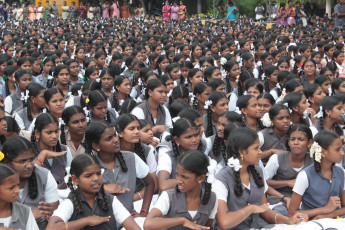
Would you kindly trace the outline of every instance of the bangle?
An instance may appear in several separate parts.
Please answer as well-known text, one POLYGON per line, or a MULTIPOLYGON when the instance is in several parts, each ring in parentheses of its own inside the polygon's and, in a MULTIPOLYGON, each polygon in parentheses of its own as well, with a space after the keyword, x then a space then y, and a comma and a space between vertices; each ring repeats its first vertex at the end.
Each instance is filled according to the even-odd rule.
POLYGON ((244 220, 247 218, 243 210, 242 209, 238 210, 241 211, 244 217, 244 220))
POLYGON ((147 214, 149 213, 147 210, 143 209, 142 208, 140 212, 143 212, 147 214))
MULTIPOLYGON (((37 157, 37 161, 42 165, 43 165, 43 161, 38 158, 37 157)), ((67 227, 67 229, 68 229, 68 228, 67 227)))
POLYGON ((285 194, 284 196, 280 199, 284 201, 284 198, 286 198, 285 194))
POLYGON ((275 224, 279 224, 277 222, 277 216, 280 214, 276 214, 275 217, 275 224))
POLYGON ((69 228, 68 223, 65 223, 65 230, 68 230, 69 228))
POLYGON ((141 192, 137 192, 138 196, 139 194, 140 199, 142 199, 142 197, 140 193, 141 192))

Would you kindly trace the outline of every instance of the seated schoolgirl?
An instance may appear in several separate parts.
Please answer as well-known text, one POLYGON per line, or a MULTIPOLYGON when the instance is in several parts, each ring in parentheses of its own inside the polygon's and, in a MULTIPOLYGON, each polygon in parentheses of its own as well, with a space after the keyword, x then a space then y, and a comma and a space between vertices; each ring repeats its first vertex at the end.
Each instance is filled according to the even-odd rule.
POLYGON ((345 188, 344 183, 344 168, 334 165, 341 162, 344 155, 342 147, 343 144, 341 139, 337 134, 326 131, 321 131, 314 137, 314 141, 310 150, 310 156, 314 159, 314 163, 299 173, 296 179, 288 211, 289 215, 294 215, 299 209, 301 213, 307 214, 311 219, 334 218, 345 215, 345 207, 344 192, 345 188))
POLYGON ((326 95, 323 91, 321 86, 320 86, 317 84, 310 84, 303 89, 303 92, 308 100, 308 101, 310 104, 308 111, 310 119, 311 119, 314 125, 315 125, 316 121, 318 116, 314 116, 317 115, 315 114, 322 113, 322 110, 320 113, 320 108, 321 102, 326 95))
POLYGON ((10 66, 6 66, 3 71, 3 73, 2 80, 4 84, 1 84, 0 87, 0 93, 3 98, 5 98, 10 95, 15 93, 17 91, 17 87, 15 83, 15 74, 18 69, 18 68, 12 65, 10 66))
POLYGON ((224 229, 239 229, 260 228, 268 225, 268 222, 278 224, 294 224, 303 220, 298 217, 302 215, 306 219, 307 215, 297 213, 290 218, 279 214, 269 209, 266 198, 265 193, 268 187, 266 183, 263 179, 263 172, 259 165, 260 158, 259 139, 256 132, 247 128, 238 128, 236 131, 231 133, 227 141, 227 150, 230 157, 228 161, 228 166, 222 168, 216 176, 216 180, 211 189, 216 193, 218 201, 218 209, 216 217, 218 227, 224 229))
POLYGON ((308 109, 309 105, 309 104, 306 97, 303 93, 299 92, 291 92, 284 97, 283 103, 291 110, 290 114, 293 125, 299 124, 303 124, 308 126, 309 127, 313 127, 313 126, 312 122, 308 116, 306 116, 306 112, 304 112, 308 109))
POLYGON ((71 96, 68 100, 65 105, 65 108, 75 105, 75 106, 79 106, 83 108, 86 107, 86 102, 85 102, 91 92, 95 90, 101 90, 101 85, 95 80, 87 80, 83 85, 80 91, 78 91, 78 94, 81 94, 77 96, 71 96))
POLYGON ((105 191, 111 194, 115 194, 120 201, 133 216, 138 217, 146 217, 148 212, 154 189, 154 182, 149 172, 149 168, 141 159, 138 155, 132 152, 124 151, 120 151, 120 145, 119 138, 117 137, 115 129, 107 123, 95 121, 88 126, 85 135, 85 139, 86 153, 90 154, 96 152, 96 158, 102 169, 103 179, 103 183, 105 186, 105 191), (146 184, 145 192, 143 196, 143 203, 140 213, 135 213, 133 204, 137 178, 141 179, 146 184))
POLYGON ((181 155, 177 161, 177 188, 162 192, 155 206, 148 215, 144 224, 144 228, 149 230, 160 229, 209 229, 212 227, 212 223, 217 211, 217 199, 215 193, 211 191, 211 184, 214 177, 215 161, 211 162, 207 156, 199 151, 195 150, 190 150, 181 155), (205 182, 205 189, 202 189, 202 183, 205 182))
POLYGON ((122 104, 126 99, 130 98, 131 87, 131 83, 128 77, 123 75, 119 75, 115 77, 114 84, 114 92, 112 92, 112 97, 109 98, 109 100, 113 108, 118 112, 120 111, 122 104))
MULTIPOLYGON (((159 140, 156 138, 154 138, 153 133, 151 126, 151 125, 148 121, 141 119, 140 121, 139 119, 140 129, 140 134, 139 132, 140 138, 140 142, 147 145, 151 148, 155 148, 159 143, 159 140)), ((156 155, 156 151, 154 149, 154 155, 156 155)))
POLYGON ((195 110, 204 115, 205 114, 206 114, 208 110, 206 109, 205 108, 205 103, 208 99, 208 97, 212 92, 212 88, 208 83, 204 82, 199 82, 195 85, 191 100, 192 104, 191 107, 195 110))
POLYGON ((279 96, 278 91, 279 93, 279 89, 277 88, 278 80, 277 76, 279 71, 277 67, 273 65, 269 65, 265 70, 265 75, 266 77, 264 81, 265 91, 270 93, 273 96, 274 100, 277 100, 279 96))
POLYGON ((38 227, 30 208, 25 205, 21 204, 16 201, 19 195, 20 190, 18 185, 19 183, 19 176, 17 172, 11 166, 4 164, 0 163, 0 191, 1 199, 0 204, 2 208, 0 212, 0 229, 11 229, 34 230, 38 230, 38 227))
POLYGON ((49 169, 52 173, 58 185, 58 189, 66 189, 67 186, 64 180, 66 173, 66 167, 69 167, 72 159, 71 153, 68 147, 65 145, 60 144, 59 139, 60 132, 59 123, 55 116, 49 113, 41 113, 36 119, 34 129, 31 136, 31 141, 34 147, 35 153, 37 157, 37 164, 45 168, 49 169))
POLYGON ((287 212, 292 194, 292 190, 298 173, 313 163, 308 152, 312 142, 312 133, 308 126, 302 125, 295 125, 289 130, 288 143, 287 141, 288 151, 280 152, 271 156, 265 168, 268 178, 267 183, 270 187, 271 190, 275 190, 276 194, 271 195, 267 199, 270 204, 276 204, 282 201, 282 205, 276 206, 273 210, 283 215, 287 216, 287 212))
POLYGON ((251 95, 243 95, 238 98, 237 104, 236 104, 240 111, 242 115, 243 122, 246 127, 251 129, 255 131, 260 131, 265 128, 264 127, 261 120, 260 121, 261 115, 258 105, 258 101, 255 96, 251 95))
POLYGON ((4 157, 3 162, 13 167, 19 173, 19 185, 20 191, 17 199, 19 203, 29 206, 40 229, 45 229, 47 223, 54 210, 59 206, 57 184, 51 172, 50 171, 35 164, 38 161, 34 152, 33 146, 31 144, 28 140, 22 137, 17 136, 8 139, 4 145, 3 151, 4 157))
POLYGON ((268 113, 270 109, 275 103, 275 101, 273 97, 270 93, 266 92, 264 92, 257 97, 259 110, 260 112, 261 118, 263 117, 265 113, 268 113))
POLYGON ((70 176, 68 184, 71 191, 67 199, 62 202, 49 221, 47 228, 47 230, 56 229, 118 229, 116 225, 120 226, 121 225, 127 229, 140 229, 130 214, 119 200, 115 197, 105 192, 102 183, 102 177, 101 168, 97 160, 93 156, 86 154, 81 154, 74 158, 71 164, 70 176))

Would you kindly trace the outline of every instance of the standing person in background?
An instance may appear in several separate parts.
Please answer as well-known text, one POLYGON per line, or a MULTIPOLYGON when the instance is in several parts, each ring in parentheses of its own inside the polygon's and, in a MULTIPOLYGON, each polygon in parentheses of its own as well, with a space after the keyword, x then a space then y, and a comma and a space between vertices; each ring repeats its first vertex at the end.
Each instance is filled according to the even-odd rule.
POLYGON ((258 21, 263 18, 264 7, 261 5, 261 2, 258 2, 257 5, 256 9, 255 7, 256 20, 258 21))
POLYGON ((129 8, 126 1, 123 1, 121 8, 120 6, 121 12, 121 18, 127 18, 131 17, 129 10, 129 8))
POLYGON ((291 25, 295 24, 295 15, 296 17, 295 7, 292 6, 292 1, 290 0, 288 2, 288 7, 286 9, 288 13, 287 14, 288 18, 287 16, 287 25, 291 25))
POLYGON ((43 19, 44 9, 42 6, 42 3, 40 2, 38 2, 37 12, 36 15, 36 19, 38 20, 43 19))
POLYGON ((236 7, 232 1, 228 0, 227 13, 226 19, 237 19, 237 15, 239 11, 237 7, 236 7))
POLYGON ((224 1, 222 0, 220 0, 217 6, 218 12, 219 12, 218 17, 218 18, 222 19, 224 18, 226 13, 226 9, 224 3, 224 1))
MULTIPOLYGON (((28 12, 29 10, 29 19, 32 21, 36 19, 36 7, 31 5, 30 3, 29 7, 28 12)), ((1 6, 0 9, 1 14, 3 11, 2 7, 4 6, 1 6)))
POLYGON ((171 6, 169 5, 169 1, 167 0, 165 2, 165 4, 162 9, 163 16, 163 20, 166 21, 168 17, 169 19, 171 16, 171 6))
POLYGON ((273 2, 269 2, 266 6, 267 10, 266 8, 266 16, 271 20, 275 19, 276 17, 276 6, 275 2, 271 1, 273 2))
POLYGON ((71 19, 74 19, 78 17, 78 7, 77 7, 75 2, 73 1, 72 0, 72 5, 69 7, 70 11, 70 15, 71 19))
POLYGON ((46 1, 46 5, 44 7, 44 19, 48 19, 50 16, 50 14, 52 10, 51 6, 49 5, 49 1, 46 1))
POLYGON ((25 8, 24 6, 22 7, 18 4, 16 8, 16 12, 15 10, 16 13, 14 15, 15 20, 19 21, 23 21, 24 15, 24 8, 25 8))
POLYGON ((177 19, 182 20, 186 19, 187 10, 185 5, 184 5, 182 0, 180 1, 180 5, 178 9, 178 13, 177 11, 179 18, 177 19))
POLYGON ((80 2, 80 6, 78 7, 79 13, 80 20, 81 19, 86 19, 87 9, 86 3, 85 6, 83 2, 80 2))
POLYGON ((338 4, 336 4, 334 8, 335 18, 335 26, 337 27, 341 27, 345 25, 345 0, 340 0, 338 4))
POLYGON ((179 8, 177 4, 177 0, 174 0, 173 5, 171 8, 171 19, 175 21, 179 20, 178 19, 178 15, 177 11, 178 13, 178 8, 179 8))
POLYGON ((56 1, 53 1, 53 6, 51 6, 51 17, 54 18, 58 18, 59 16, 59 8, 60 7, 56 6, 56 1))
POLYGON ((109 18, 109 12, 110 6, 108 2, 109 1, 105 1, 102 5, 102 17, 105 18, 109 18))
POLYGON ((111 17, 114 17, 119 18, 120 16, 120 11, 116 0, 114 0, 113 3, 110 8, 111 10, 111 17))
POLYGON ((296 2, 295 11, 296 15, 295 17, 295 21, 296 25, 302 25, 302 21, 301 17, 302 19, 302 14, 300 9, 301 5, 299 1, 296 2))
POLYGON ((144 18, 145 16, 145 10, 141 3, 138 3, 138 6, 136 10, 137 12, 137 16, 140 18, 144 18))
POLYGON ((62 17, 63 19, 67 19, 69 17, 70 13, 69 7, 67 6, 67 2, 65 1, 63 2, 62 13, 62 17))
POLYGON ((278 27, 281 26, 285 26, 287 25, 287 21, 286 19, 288 15, 288 13, 286 9, 285 8, 285 3, 281 3, 279 9, 278 8, 276 12, 277 14, 277 22, 276 22, 278 27))

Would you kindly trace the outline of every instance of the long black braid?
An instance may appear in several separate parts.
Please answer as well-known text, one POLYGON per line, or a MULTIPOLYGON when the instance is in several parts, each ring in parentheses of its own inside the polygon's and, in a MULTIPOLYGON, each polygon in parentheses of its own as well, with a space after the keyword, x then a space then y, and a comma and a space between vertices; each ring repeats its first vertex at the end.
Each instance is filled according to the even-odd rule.
POLYGON ((6 96, 9 96, 10 94, 10 92, 8 84, 8 77, 6 77, 5 80, 5 86, 6 92, 6 96))
POLYGON ((225 79, 226 85, 226 89, 227 93, 231 93, 233 90, 233 88, 230 82, 230 78, 228 75, 225 79))
POLYGON ((226 163, 228 158, 226 152, 225 153, 225 148, 224 139, 218 137, 218 135, 216 134, 213 145, 213 153, 215 156, 219 156, 221 153, 223 158, 225 163, 226 163))
POLYGON ((66 125, 62 124, 61 125, 60 131, 61 129, 60 139, 62 144, 66 145, 66 141, 65 130, 65 126, 66 125))
POLYGON ((74 208, 78 214, 83 214, 84 212, 84 210, 82 204, 81 198, 78 192, 74 189, 71 177, 70 177, 68 182, 67 184, 70 189, 70 190, 72 193, 72 200, 74 208))
POLYGON ((136 142, 138 143, 135 143, 134 151, 146 164, 146 159, 144 150, 141 143, 140 142, 136 142))
POLYGON ((213 131, 212 118, 212 113, 211 108, 208 108, 207 113, 207 124, 206 133, 206 137, 209 137, 213 135, 213 131))
POLYGON ((115 108, 116 111, 119 111, 120 110, 120 106, 119 101, 118 99, 116 90, 112 93, 113 95, 112 108, 115 108))

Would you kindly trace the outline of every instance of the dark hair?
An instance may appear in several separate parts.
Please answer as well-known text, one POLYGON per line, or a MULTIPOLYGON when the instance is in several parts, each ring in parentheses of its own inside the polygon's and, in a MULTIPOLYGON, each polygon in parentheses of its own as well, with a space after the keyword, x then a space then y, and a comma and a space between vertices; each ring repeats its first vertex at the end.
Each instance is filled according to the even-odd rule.
POLYGON ((333 94, 336 93, 335 90, 339 90, 340 85, 345 81, 345 78, 341 78, 341 77, 339 78, 335 78, 331 83, 332 92, 333 94))
MULTIPOLYGON (((257 100, 255 96, 251 95, 243 95, 239 97, 236 103, 236 106, 239 107, 239 110, 243 109, 241 108, 245 108, 249 105, 249 101, 251 98, 255 98, 257 100)), ((258 125, 261 128, 259 129, 263 129, 265 128, 262 123, 260 119, 256 119, 256 121, 258 125)))
MULTIPOLYGON (((85 153, 92 155, 92 144, 99 144, 101 137, 107 128, 114 128, 109 124, 105 122, 95 121, 91 123, 90 123, 87 128, 85 134, 85 140, 83 144, 85 149, 85 153)), ((128 169, 126 163, 121 152, 121 151, 117 153, 114 155, 118 158, 122 171, 127 173, 128 169)))
POLYGON ((224 70, 228 73, 225 80, 226 82, 226 89, 227 93, 229 93, 233 91, 233 87, 230 82, 230 77, 229 75, 232 68, 236 65, 238 65, 238 63, 234 61, 230 60, 231 61, 227 61, 223 66, 224 70))
POLYGON ((65 124, 62 124, 61 127, 61 133, 60 137, 61 143, 66 145, 66 141, 64 129, 65 125, 69 125, 70 118, 74 115, 77 114, 81 113, 82 114, 86 117, 84 110, 79 106, 72 106, 65 108, 62 114, 62 120, 63 120, 65 124))
POLYGON ((290 113, 289 108, 282 104, 279 103, 274 105, 270 108, 269 113, 269 117, 272 122, 277 115, 278 115, 281 110, 287 110, 290 115, 290 113))
POLYGON ((154 91, 154 89, 155 89, 163 85, 164 85, 162 81, 159 79, 152 79, 148 81, 145 94, 145 99, 148 99, 149 97, 149 90, 154 91))
POLYGON ((331 80, 327 77, 328 76, 323 75, 319 75, 315 78, 314 83, 319 85, 320 87, 324 82, 329 81, 331 80))
MULTIPOLYGON (((239 151, 241 150, 245 150, 255 142, 258 138, 258 134, 254 131, 250 129, 246 128, 239 128, 235 130, 237 131, 231 133, 230 136, 227 141, 227 149, 229 157, 232 157, 239 160, 240 156, 239 151)), ((234 171, 236 170, 233 171, 235 183, 234 192, 236 196, 242 196, 243 192, 243 189, 241 180, 240 175, 240 171, 234 171)), ((252 175, 257 186, 259 187, 263 187, 264 185, 263 179, 257 171, 254 165, 249 165, 248 168, 249 171, 252 175)))
MULTIPOLYGON (((96 106, 97 106, 98 103, 106 101, 107 103, 107 95, 101 90, 93 90, 89 95, 89 101, 87 105, 87 106, 92 108, 96 106)), ((108 109, 106 117, 106 121, 111 122, 111 120, 109 111, 108 109)))
MULTIPOLYGON (((116 111, 119 111, 120 109, 120 105, 117 95, 117 91, 116 86, 120 86, 123 82, 126 79, 130 80, 129 79, 127 76, 123 75, 120 75, 116 76, 114 80, 114 84, 115 92, 113 92, 113 96, 112 107, 115 108, 116 111)), ((130 95, 126 95, 127 98, 130 95)))
POLYGON ((180 98, 185 99, 183 98, 187 98, 188 102, 189 100, 189 94, 188 90, 186 86, 182 84, 179 85, 173 88, 171 95, 169 98, 169 107, 172 103, 172 102, 180 98))
MULTIPOLYGON (((321 130, 325 130, 324 124, 324 120, 327 115, 325 111, 326 109, 331 110, 340 103, 342 103, 342 100, 337 97, 333 96, 325 96, 322 100, 320 105, 322 106, 322 115, 324 115, 319 118, 319 125, 321 130)), ((340 127, 337 122, 334 127, 335 133, 340 136, 344 135, 343 134, 343 131, 341 127, 340 127)))
POLYGON ((267 77, 272 75, 274 72, 274 71, 278 70, 278 67, 273 65, 270 65, 266 67, 265 70, 265 75, 264 84, 265 90, 266 92, 270 92, 269 85, 267 78, 267 77))
POLYGON ((205 81, 207 82, 212 75, 215 70, 218 69, 219 71, 219 68, 215 66, 210 66, 205 69, 203 75, 204 73, 204 81, 205 81))
MULTIPOLYGON (((212 118, 212 113, 211 106, 209 106, 207 110, 207 122, 206 133, 206 137, 212 136, 213 135, 212 118)), ((217 92, 213 92, 209 95, 208 100, 212 101, 212 105, 215 106, 216 106, 220 99, 226 98, 227 99, 225 95, 223 93, 217 92)))
POLYGON ((182 118, 186 118, 190 120, 195 121, 197 118, 202 117, 202 114, 200 113, 196 110, 188 108, 187 108, 185 109, 184 109, 180 112, 178 114, 179 117, 182 118))
MULTIPOLYGON (((209 158, 203 153, 197 150, 189 150, 180 156, 177 161, 177 164, 181 165, 184 169, 190 172, 191 172, 197 176, 205 175, 205 177, 208 172, 208 171, 207 167, 211 164, 209 162, 209 158)), ((205 205, 207 204, 210 198, 211 194, 211 188, 212 188, 211 184, 207 182, 207 178, 206 176, 205 185, 205 192, 202 199, 202 204, 205 205)), ((179 191, 176 185, 176 189, 179 193, 179 191)))
POLYGON ((10 66, 5 66, 4 71, 3 69, 3 73, 4 75, 2 77, 4 81, 5 85, 5 90, 6 90, 5 92, 6 96, 9 96, 11 93, 9 89, 8 82, 8 77, 10 76, 18 70, 18 68, 12 65, 10 66))
POLYGON ((321 87, 320 85, 316 84, 311 84, 306 86, 305 86, 303 90, 303 92, 307 99, 309 99, 309 97, 313 97, 314 94, 317 89, 321 87))
MULTIPOLYGON (((317 142, 323 150, 328 150, 329 146, 331 146, 333 143, 335 139, 339 138, 340 137, 336 134, 332 132, 326 131, 321 131, 317 133, 314 138, 314 142, 317 142)), ((315 153, 313 156, 314 161, 314 165, 316 172, 321 172, 321 163, 317 162, 315 159, 315 153)))
POLYGON ((208 81, 208 84, 212 87, 212 91, 216 91, 217 88, 221 85, 225 85, 225 82, 222 80, 217 78, 213 78, 215 79, 210 79, 212 80, 208 81))
POLYGON ((272 95, 268 92, 263 92, 265 93, 261 93, 257 98, 257 100, 262 99, 260 98, 264 99, 267 99, 273 107, 274 103, 275 105, 275 101, 272 95))
POLYGON ((244 86, 242 85, 246 82, 245 81, 251 78, 255 78, 254 77, 253 73, 247 70, 243 71, 241 71, 240 76, 238 80, 238 84, 237 82, 238 88, 237 86, 238 90, 238 96, 244 95, 243 94, 243 90, 244 86))
POLYGON ((209 83, 203 82, 198 82, 194 87, 193 93, 194 97, 193 104, 193 109, 199 109, 199 105, 198 100, 196 96, 197 94, 201 95, 208 87, 211 87, 207 84, 209 83))
MULTIPOLYGON (((98 161, 93 156, 86 154, 82 154, 78 155, 72 160, 70 170, 70 175, 74 175, 75 177, 79 178, 82 173, 84 172, 85 168, 95 164, 99 165, 98 161)), ((72 181, 71 177, 70 177, 68 183, 68 187, 70 188, 71 192, 73 205, 75 209, 78 214, 82 214, 85 212, 84 211, 80 195, 79 194, 74 187, 72 181)), ((102 199, 98 199, 99 205, 103 211, 107 211, 109 209, 108 204, 108 202, 110 202, 106 197, 106 196, 103 185, 102 183, 99 193, 100 192, 102 199)))
MULTIPOLYGON (((33 147, 31 143, 25 138, 20 136, 15 136, 10 138, 4 143, 2 151, 4 154, 4 162, 9 163, 13 161, 16 157, 24 152, 31 151, 33 151, 33 147)), ((37 197, 38 193, 38 188, 36 176, 34 168, 31 175, 28 179, 28 192, 30 199, 34 199, 37 197)), ((0 185, 2 184, 4 176, 5 176, 3 171, 2 169, 0 175, 2 175, 0 181, 0 185)))
POLYGON ((64 95, 61 89, 59 88, 50 88, 46 90, 44 94, 45 103, 48 104, 49 104, 49 102, 53 95, 60 93, 62 96, 63 98, 64 96, 64 95))
POLYGON ((28 89, 28 95, 26 95, 26 91, 24 92, 23 92, 25 96, 29 96, 29 100, 23 100, 23 108, 27 107, 27 117, 29 121, 32 121, 33 119, 30 108, 31 98, 32 97, 37 97, 44 88, 44 87, 37 83, 33 82, 29 84, 28 84, 26 88, 27 91, 28 89))
POLYGON ((6 164, 0 163, 0 186, 4 183, 5 179, 13 175, 17 174, 17 171, 11 166, 6 164))
POLYGON ((19 134, 20 130, 20 128, 17 123, 15 119, 13 117, 9 116, 5 116, 6 121, 7 125, 7 133, 14 132, 18 134, 19 134))
POLYGON ((89 80, 90 75, 95 71, 97 71, 98 74, 98 69, 96 67, 92 66, 90 67, 88 67, 85 71, 85 77, 84 81, 89 80))
POLYGON ((120 114, 126 114, 131 112, 138 104, 135 99, 127 98, 122 104, 120 111, 120 114))
POLYGON ((295 89, 300 86, 304 86, 297 80, 293 79, 292 80, 286 81, 284 85, 284 87, 286 90, 286 92, 287 94, 291 92, 294 92, 295 89))
POLYGON ((258 79, 254 78, 250 78, 252 79, 248 79, 245 83, 245 91, 249 91, 247 90, 251 87, 255 87, 258 90, 260 94, 263 93, 263 86, 261 82, 258 79))
POLYGON ((189 105, 189 104, 182 100, 177 100, 173 102, 169 107, 169 111, 172 118, 176 117, 181 111, 185 109, 190 108, 189 105))
POLYGON ((20 69, 15 73, 15 81, 18 82, 19 82, 22 77, 27 74, 30 75, 29 71, 20 69))

